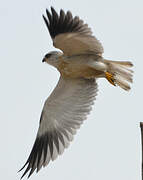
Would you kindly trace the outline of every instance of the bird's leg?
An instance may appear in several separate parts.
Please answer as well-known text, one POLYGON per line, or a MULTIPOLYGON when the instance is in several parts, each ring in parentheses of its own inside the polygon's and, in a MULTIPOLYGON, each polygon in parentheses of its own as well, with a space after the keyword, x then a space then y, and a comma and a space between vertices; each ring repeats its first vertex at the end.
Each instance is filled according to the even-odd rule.
POLYGON ((116 86, 114 77, 111 73, 107 72, 105 72, 105 76, 108 81, 113 85, 116 86))

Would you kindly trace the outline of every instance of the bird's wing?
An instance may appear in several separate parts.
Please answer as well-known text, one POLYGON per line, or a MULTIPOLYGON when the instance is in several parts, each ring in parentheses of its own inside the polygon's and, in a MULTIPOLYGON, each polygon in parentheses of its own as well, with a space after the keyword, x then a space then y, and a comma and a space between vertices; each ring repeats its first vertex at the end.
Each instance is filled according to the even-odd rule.
POLYGON ((46 9, 47 17, 47 18, 43 15, 44 20, 48 29, 50 34, 53 41, 53 45, 57 48, 61 49, 64 53, 66 55, 71 55, 88 53, 92 53, 100 55, 103 53, 103 48, 101 44, 96 38, 96 37, 92 35, 91 29, 89 28, 87 24, 86 24, 77 16, 73 17, 70 11, 69 10, 66 14, 63 10, 60 10, 60 14, 58 15, 56 11, 55 11, 53 7, 51 7, 51 13, 47 10, 46 9))
POLYGON ((40 124, 36 139, 33 147, 29 157, 27 161, 20 171, 27 165, 27 167, 22 177, 30 170, 29 177, 35 170, 39 171, 43 165, 44 168, 48 164, 50 160, 55 160, 57 156, 63 153, 64 149, 68 147, 70 141, 72 141, 73 137, 77 130, 86 118, 87 114, 91 111, 91 105, 93 105, 93 102, 97 93, 97 85, 95 79, 86 80, 88 79, 64 79, 61 77, 56 87, 50 96, 46 101, 41 115, 40 124))

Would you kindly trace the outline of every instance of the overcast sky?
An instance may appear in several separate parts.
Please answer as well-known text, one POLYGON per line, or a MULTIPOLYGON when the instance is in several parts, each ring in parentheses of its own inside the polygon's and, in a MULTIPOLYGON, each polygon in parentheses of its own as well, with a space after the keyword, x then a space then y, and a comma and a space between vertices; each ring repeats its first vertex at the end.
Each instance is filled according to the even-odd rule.
POLYGON ((65 11, 70 10, 74 15, 78 15, 89 24, 93 31, 95 36, 101 41, 105 50, 104 58, 114 60, 131 60, 134 65, 134 81, 131 92, 126 92, 119 88, 111 86, 106 80, 98 80, 99 88, 99 93, 92 112, 89 116, 78 132, 70 146, 56 161, 52 162, 38 173, 31 176, 31 180, 42 180, 47 179, 58 180, 85 180, 89 179, 100 180, 131 180, 140 179, 141 157, 140 132, 139 122, 143 120, 142 116, 143 110, 142 96, 143 88, 143 73, 142 69, 143 65, 143 0, 137 0, 70 0, 72 1, 65 0, 61 1, 55 0, 30 0, 18 1, 20 0, 4 1, 0 0, 0 91, 0 116, 1 121, 0 130, 0 178, 7 180, 18 180, 22 173, 16 173, 27 160, 35 139, 39 123, 40 114, 45 100, 50 94, 57 82, 60 74, 52 67, 42 63, 42 59, 45 54, 54 49, 48 32, 41 15, 46 12, 44 10, 52 5, 58 12, 62 7, 65 11))

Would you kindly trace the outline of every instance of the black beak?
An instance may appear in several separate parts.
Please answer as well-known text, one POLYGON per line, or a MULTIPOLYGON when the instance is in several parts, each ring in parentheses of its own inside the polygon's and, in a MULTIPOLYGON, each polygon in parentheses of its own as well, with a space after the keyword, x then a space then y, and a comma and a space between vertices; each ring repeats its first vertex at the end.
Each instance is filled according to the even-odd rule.
POLYGON ((44 57, 42 61, 43 62, 45 62, 46 61, 44 57))

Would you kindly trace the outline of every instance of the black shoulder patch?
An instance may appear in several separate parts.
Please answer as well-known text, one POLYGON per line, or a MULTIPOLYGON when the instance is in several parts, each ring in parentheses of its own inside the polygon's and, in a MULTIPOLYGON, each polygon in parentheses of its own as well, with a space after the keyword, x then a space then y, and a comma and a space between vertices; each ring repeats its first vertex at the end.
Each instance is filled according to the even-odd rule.
POLYGON ((73 19, 72 13, 69 11, 68 10, 66 14, 61 8, 59 16, 53 7, 51 7, 51 13, 46 9, 47 18, 43 15, 44 20, 51 36, 53 40, 57 35, 64 33, 70 32, 74 32, 83 33, 90 32, 90 28, 88 28, 88 25, 83 22, 78 16, 75 16, 73 19))

